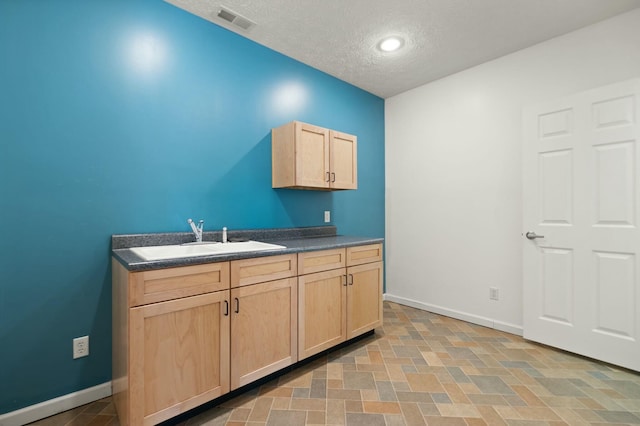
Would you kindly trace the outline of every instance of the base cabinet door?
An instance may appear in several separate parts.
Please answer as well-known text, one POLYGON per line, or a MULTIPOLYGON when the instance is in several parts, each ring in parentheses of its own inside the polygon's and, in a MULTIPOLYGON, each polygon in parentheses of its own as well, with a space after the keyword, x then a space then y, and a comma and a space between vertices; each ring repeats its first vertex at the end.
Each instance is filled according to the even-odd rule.
POLYGON ((213 399, 229 391, 229 290, 216 292, 137 307, 130 310, 130 387, 129 391, 130 425, 151 425, 156 424, 213 399))
POLYGON ((231 290, 231 390, 235 389, 295 363, 297 359, 297 281, 294 277, 285 279, 240 287, 231 290))
POLYGON ((347 320, 346 315, 347 299, 346 270, 342 268, 298 277, 298 291, 299 327, 298 331, 299 359, 303 359, 327 349, 345 341, 347 337, 347 320))
POLYGON ((376 262, 347 268, 347 277, 348 281, 347 292, 347 339, 357 336, 382 325, 382 298, 383 276, 383 262, 376 262))

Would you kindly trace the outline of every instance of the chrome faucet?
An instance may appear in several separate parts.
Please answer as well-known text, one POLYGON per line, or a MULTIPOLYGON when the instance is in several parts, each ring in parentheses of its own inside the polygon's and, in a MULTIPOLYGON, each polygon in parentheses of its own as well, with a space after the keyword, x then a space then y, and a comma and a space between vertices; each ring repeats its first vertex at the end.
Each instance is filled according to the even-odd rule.
POLYGON ((202 242, 203 227, 204 221, 200 220, 196 226, 195 222, 190 218, 186 222, 190 225, 193 232, 195 234, 196 242, 202 242))

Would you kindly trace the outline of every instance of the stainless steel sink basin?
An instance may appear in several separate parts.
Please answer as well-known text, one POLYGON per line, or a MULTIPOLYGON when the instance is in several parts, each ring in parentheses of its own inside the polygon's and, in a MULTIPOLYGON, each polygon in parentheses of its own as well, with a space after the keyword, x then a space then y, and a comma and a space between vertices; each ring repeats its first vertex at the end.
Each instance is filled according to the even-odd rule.
POLYGON ((256 252, 281 249, 287 248, 285 246, 255 241, 247 241, 243 242, 215 243, 208 243, 177 245, 154 246, 144 247, 135 247, 130 249, 137 255, 146 260, 160 260, 189 257, 247 252, 256 252))

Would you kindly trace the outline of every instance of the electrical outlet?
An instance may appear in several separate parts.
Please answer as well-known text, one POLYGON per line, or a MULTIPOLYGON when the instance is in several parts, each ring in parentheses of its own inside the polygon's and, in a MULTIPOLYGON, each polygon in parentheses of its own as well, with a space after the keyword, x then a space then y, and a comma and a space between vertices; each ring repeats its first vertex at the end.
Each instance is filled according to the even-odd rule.
POLYGON ((324 221, 325 223, 329 223, 330 221, 330 211, 324 211, 324 221))
POLYGON ((81 357, 85 357, 89 355, 89 336, 82 336, 84 337, 73 338, 73 360, 81 357))
POLYGON ((489 295, 489 299, 492 300, 498 301, 499 299, 499 288, 495 287, 491 287, 489 288, 490 292, 489 295))

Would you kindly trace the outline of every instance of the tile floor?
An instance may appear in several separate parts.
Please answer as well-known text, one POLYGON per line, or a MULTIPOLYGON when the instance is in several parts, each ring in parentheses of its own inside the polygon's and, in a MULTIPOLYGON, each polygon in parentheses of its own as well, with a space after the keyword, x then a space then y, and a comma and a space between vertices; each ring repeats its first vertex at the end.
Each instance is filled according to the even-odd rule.
MULTIPOLYGON (((526 341, 516 336, 385 301, 384 326, 373 335, 330 354, 183 422, 179 426, 208 425, 247 425, 288 426, 317 424, 357 426, 436 425, 528 425, 640 425, 640 374, 627 371, 526 341)), ((41 426, 76 425, 119 425, 110 397, 34 423, 41 426)))

